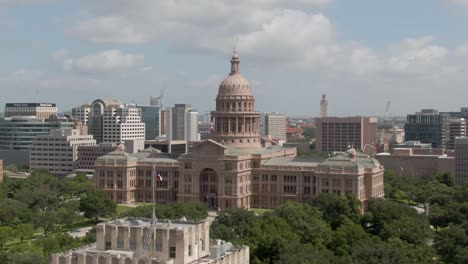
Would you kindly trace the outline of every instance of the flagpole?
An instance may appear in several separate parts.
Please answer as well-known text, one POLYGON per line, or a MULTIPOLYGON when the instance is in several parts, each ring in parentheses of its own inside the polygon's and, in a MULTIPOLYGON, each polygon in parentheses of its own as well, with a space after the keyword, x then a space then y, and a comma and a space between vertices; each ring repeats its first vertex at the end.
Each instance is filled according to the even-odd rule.
POLYGON ((152 222, 156 222, 155 209, 155 192, 156 176, 157 178, 156 173, 155 167, 153 164, 153 173, 152 180, 153 184, 152 189, 152 204, 153 202, 152 211, 152 222))

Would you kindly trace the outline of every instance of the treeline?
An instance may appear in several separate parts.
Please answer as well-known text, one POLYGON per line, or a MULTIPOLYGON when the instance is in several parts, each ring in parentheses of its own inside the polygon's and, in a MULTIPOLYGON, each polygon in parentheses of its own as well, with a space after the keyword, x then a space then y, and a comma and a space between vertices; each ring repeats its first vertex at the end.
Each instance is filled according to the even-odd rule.
POLYGON ((69 231, 80 227, 93 225, 96 218, 89 219, 88 217, 111 215, 115 211, 116 205, 104 192, 95 189, 93 184, 85 175, 80 175, 72 179, 59 179, 51 175, 46 171, 39 170, 32 173, 30 177, 20 180, 11 180, 6 176, 4 183, 0 185, 0 263, 49 263, 50 254, 66 250, 96 241, 93 231, 83 238, 74 238, 69 235, 69 231))
POLYGON ((369 200, 367 213, 361 215, 359 211, 359 202, 353 197, 346 197, 330 194, 322 194, 303 204, 288 203, 270 212, 258 215, 251 211, 235 209, 223 211, 211 226, 211 236, 241 245, 249 245, 251 255, 251 263, 303 263, 307 264, 318 263, 374 263, 378 264, 393 263, 468 263, 468 237, 467 233, 468 221, 468 187, 454 187, 449 175, 443 175, 418 181, 395 177, 391 174, 386 174, 386 192, 391 196, 398 194, 396 198, 369 200), (425 214, 420 214, 408 205, 407 203, 429 203, 430 213, 428 218, 425 214))
MULTIPOLYGON (((82 227, 92 227, 101 220, 122 217, 152 217, 152 205, 140 205, 134 208, 119 206, 103 191, 95 188, 93 183, 82 173, 71 179, 60 179, 51 175, 47 171, 39 170, 33 172, 30 177, 20 180, 12 180, 6 177, 4 183, 0 184, 0 263, 28 264, 33 263, 49 263, 51 254, 68 250, 84 244, 88 244, 97 241, 94 227, 84 238, 74 238, 69 235, 70 231, 75 231, 82 227)), ((161 219, 180 219, 184 217, 189 220, 203 220, 208 216, 208 209, 206 205, 199 203, 174 203, 162 205, 156 205, 156 216, 161 219)))

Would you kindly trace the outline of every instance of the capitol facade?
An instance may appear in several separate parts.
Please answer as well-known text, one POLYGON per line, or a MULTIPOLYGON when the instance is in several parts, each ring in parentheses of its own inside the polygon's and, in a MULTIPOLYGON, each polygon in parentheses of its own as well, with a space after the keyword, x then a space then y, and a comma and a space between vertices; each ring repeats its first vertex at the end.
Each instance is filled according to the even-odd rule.
POLYGON ((158 203, 175 202, 204 202, 212 209, 241 208, 275 208, 288 201, 301 202, 321 193, 333 193, 341 195, 355 195, 365 206, 368 199, 384 197, 383 168, 378 161, 352 149, 327 159, 318 157, 297 157, 296 149, 272 145, 270 141, 260 137, 260 114, 255 111, 255 99, 250 83, 240 74, 240 59, 235 51, 232 57, 230 74, 221 82, 216 99, 216 110, 212 112, 214 128, 211 139, 203 141, 192 147, 189 153, 177 156, 160 153, 157 149, 150 148, 135 154, 128 154, 121 148, 97 159, 95 164, 96 176, 96 186, 110 193, 113 199, 120 203, 152 202, 152 190, 153 170, 160 174, 164 180, 157 182, 155 199, 158 203))

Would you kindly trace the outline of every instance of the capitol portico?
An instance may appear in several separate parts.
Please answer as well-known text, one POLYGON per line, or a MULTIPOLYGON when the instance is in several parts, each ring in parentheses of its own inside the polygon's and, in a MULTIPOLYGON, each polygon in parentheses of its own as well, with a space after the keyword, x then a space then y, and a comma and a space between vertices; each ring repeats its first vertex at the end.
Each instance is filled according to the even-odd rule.
POLYGON ((153 150, 146 150, 136 154, 129 154, 119 150, 96 159, 96 186, 108 191, 118 203, 148 202, 152 200, 150 189, 152 165, 163 177, 163 181, 158 183, 156 190, 156 202, 191 202, 200 201, 208 204, 211 209, 240 208, 274 208, 288 201, 304 202, 309 198, 321 193, 334 193, 342 195, 353 194, 364 203, 371 198, 384 197, 383 180, 383 168, 377 160, 351 150, 328 159, 300 157, 296 157, 296 148, 287 148, 271 145, 269 141, 260 137, 260 114, 255 111, 255 99, 250 85, 240 72, 240 59, 236 51, 231 59, 231 70, 228 76, 221 82, 216 99, 216 110, 211 113, 214 123, 214 131, 211 139, 203 141, 192 147, 189 153, 176 157, 163 154, 153 150))

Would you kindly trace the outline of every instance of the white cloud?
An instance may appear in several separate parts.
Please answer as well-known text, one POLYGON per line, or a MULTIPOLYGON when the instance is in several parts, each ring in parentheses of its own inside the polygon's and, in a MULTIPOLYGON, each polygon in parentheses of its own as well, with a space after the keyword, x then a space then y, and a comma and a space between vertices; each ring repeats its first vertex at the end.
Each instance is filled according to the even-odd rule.
POLYGON ((89 39, 94 42, 99 43, 129 44, 140 44, 145 43, 148 39, 147 33, 138 31, 137 26, 131 24, 125 17, 119 16, 103 16, 105 17, 92 18, 76 25, 72 30, 75 34, 89 39))
POLYGON ((70 71, 75 71, 88 73, 111 72, 125 70, 141 66, 144 60, 144 56, 141 54, 124 53, 121 51, 116 49, 112 49, 74 58, 68 57, 68 53, 60 52, 55 53, 55 58, 61 58, 64 69, 70 71))
POLYGON ((405 40, 400 44, 392 48, 392 52, 389 57, 388 61, 390 68, 396 71, 410 73, 418 73, 431 72, 443 66, 441 62, 448 56, 449 52, 447 48, 439 45, 433 44, 434 40, 433 36, 428 36, 420 38, 410 38, 405 40))

